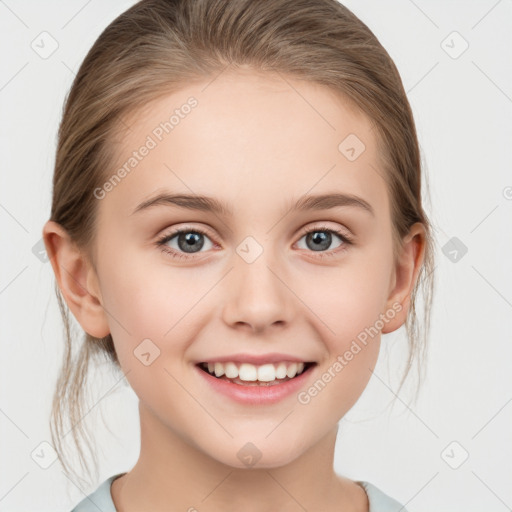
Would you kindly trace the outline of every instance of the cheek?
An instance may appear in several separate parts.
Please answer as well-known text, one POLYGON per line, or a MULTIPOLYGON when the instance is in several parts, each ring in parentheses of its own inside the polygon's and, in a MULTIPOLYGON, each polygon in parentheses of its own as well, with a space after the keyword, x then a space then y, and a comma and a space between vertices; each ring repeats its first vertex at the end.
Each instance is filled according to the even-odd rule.
POLYGON ((177 328, 181 327, 182 319, 193 313, 193 308, 207 289, 206 285, 201 286, 201 277, 187 269, 165 265, 165 255, 158 254, 155 258, 144 258, 134 253, 131 257, 124 253, 122 261, 111 262, 104 265, 102 273, 106 278, 102 279, 102 289, 103 303, 108 314, 112 332, 122 337, 129 337, 132 344, 145 338, 166 341, 177 328))
MULTIPOLYGON (((354 255, 347 259, 336 269, 332 267, 316 268, 313 274, 301 272, 295 281, 297 293, 315 315, 309 315, 321 335, 328 351, 328 358, 323 362, 318 390, 324 385, 329 390, 313 400, 319 412, 323 407, 344 413, 350 409, 363 391, 371 376, 371 371, 375 366, 379 354, 382 325, 380 318, 388 295, 389 277, 391 269, 391 258, 386 258, 386 251, 377 251, 354 255)), ((313 396, 317 390, 311 390, 313 396)))
POLYGON ((337 421, 348 412, 360 397, 367 385, 378 358, 382 326, 378 322, 382 312, 384 280, 379 280, 377 275, 361 269, 360 273, 351 268, 341 270, 324 281, 317 280, 316 292, 307 294, 307 304, 314 314, 316 330, 321 333, 328 355, 322 362, 318 377, 311 388, 304 390, 298 402, 310 406, 314 417, 325 419, 326 411, 331 421, 337 421))
POLYGON ((105 301, 115 312, 110 319, 110 328, 119 362, 132 388, 141 400, 152 405, 155 410, 168 410, 173 413, 180 407, 178 399, 179 388, 170 375, 179 375, 183 371, 180 367, 189 339, 186 333, 192 328, 190 323, 193 318, 191 307, 197 300, 192 292, 187 291, 186 282, 180 283, 183 279, 175 272, 169 282, 151 271, 126 273, 126 279, 112 283, 105 301), (176 290, 181 284, 186 293, 178 294, 176 290))
POLYGON ((329 342, 331 350, 345 350, 345 346, 353 339, 370 327, 375 325, 384 309, 388 293, 390 265, 385 256, 376 259, 360 258, 351 255, 337 268, 331 267, 317 268, 313 273, 299 272, 295 280, 296 292, 318 319, 316 323, 329 342))

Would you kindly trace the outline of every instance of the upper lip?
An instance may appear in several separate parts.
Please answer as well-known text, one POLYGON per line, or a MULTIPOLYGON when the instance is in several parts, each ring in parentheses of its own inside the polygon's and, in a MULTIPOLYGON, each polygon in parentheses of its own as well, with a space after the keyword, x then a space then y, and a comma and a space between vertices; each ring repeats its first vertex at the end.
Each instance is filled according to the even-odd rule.
POLYGON ((249 363, 255 365, 261 365, 267 363, 275 363, 283 361, 300 362, 306 363, 313 361, 298 357, 293 355, 281 353, 255 354, 242 353, 238 354, 208 358, 202 360, 197 363, 206 362, 212 363, 219 362, 223 363, 226 362, 249 363))

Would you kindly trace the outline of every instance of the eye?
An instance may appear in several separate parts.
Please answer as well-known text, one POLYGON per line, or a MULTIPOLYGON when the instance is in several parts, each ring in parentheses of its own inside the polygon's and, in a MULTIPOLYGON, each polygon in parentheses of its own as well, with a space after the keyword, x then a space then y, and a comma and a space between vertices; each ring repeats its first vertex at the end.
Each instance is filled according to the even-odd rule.
MULTIPOLYGON (((168 234, 166 234, 159 239, 156 243, 161 249, 172 257, 180 259, 189 257, 186 255, 198 253, 205 245, 204 239, 205 237, 209 240, 208 232, 207 234, 203 229, 185 227, 168 234)), ((206 249, 211 249, 212 243, 210 240, 211 247, 207 245, 206 249)))
POLYGON ((343 242, 337 246, 341 247, 352 244, 352 240, 350 236, 338 230, 322 226, 320 227, 314 227, 307 229, 301 239, 305 238, 306 248, 312 248, 312 251, 321 253, 319 257, 328 256, 334 256, 340 251, 327 251, 333 242, 333 234, 343 242))
MULTIPOLYGON (((206 250, 211 249, 213 246, 208 233, 200 228, 184 227, 168 234, 164 234, 156 243, 161 250, 174 258, 181 259, 189 259, 194 254, 199 253, 205 246, 205 237, 209 242, 210 246, 206 245, 206 250)), ((345 250, 347 245, 351 245, 353 243, 350 236, 338 230, 323 226, 306 229, 298 243, 304 238, 306 242, 306 249, 311 249, 311 252, 317 252, 319 257, 330 256, 335 256, 341 251, 345 250), (333 242, 333 234, 341 240, 341 250, 328 250, 333 242)))

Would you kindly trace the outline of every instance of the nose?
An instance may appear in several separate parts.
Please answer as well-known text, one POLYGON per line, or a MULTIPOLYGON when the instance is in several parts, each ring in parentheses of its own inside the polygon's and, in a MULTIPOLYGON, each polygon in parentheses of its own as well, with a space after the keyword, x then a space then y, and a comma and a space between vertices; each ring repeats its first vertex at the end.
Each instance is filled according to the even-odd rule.
POLYGON ((234 258, 234 267, 224 285, 225 300, 223 310, 223 320, 231 327, 257 333, 261 333, 273 327, 279 327, 283 328, 290 324, 294 312, 293 295, 286 278, 286 274, 274 259, 267 258, 265 250, 255 261, 249 263, 235 253, 234 258))

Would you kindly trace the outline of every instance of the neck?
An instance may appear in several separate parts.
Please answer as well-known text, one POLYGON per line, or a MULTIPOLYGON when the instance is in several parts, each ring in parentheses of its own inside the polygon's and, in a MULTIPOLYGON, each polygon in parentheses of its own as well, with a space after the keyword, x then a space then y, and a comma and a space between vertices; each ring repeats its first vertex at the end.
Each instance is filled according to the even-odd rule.
POLYGON ((348 506, 343 508, 343 503, 349 505, 354 502, 355 492, 361 498, 362 489, 355 491, 353 483, 335 474, 333 467, 333 458, 337 427, 315 445, 287 465, 267 468, 236 468, 223 464, 189 443, 158 420, 146 407, 139 403, 141 431, 141 449, 139 459, 131 471, 115 481, 112 487, 112 495, 118 512, 129 512, 137 510, 151 510, 155 512, 167 510, 202 511, 228 511, 243 510, 247 512, 294 511, 301 510, 353 510, 348 506))

